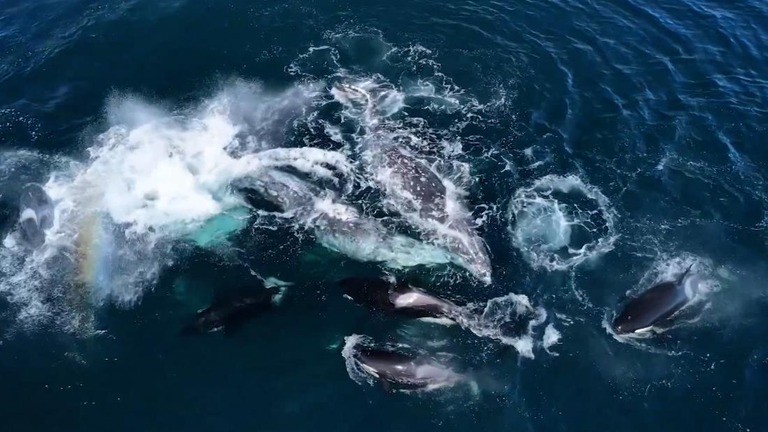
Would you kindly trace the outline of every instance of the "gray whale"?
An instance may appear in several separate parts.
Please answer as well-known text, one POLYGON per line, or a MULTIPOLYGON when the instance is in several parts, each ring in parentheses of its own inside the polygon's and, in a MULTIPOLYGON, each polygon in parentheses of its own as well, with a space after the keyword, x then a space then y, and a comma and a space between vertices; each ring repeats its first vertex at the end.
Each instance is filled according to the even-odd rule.
POLYGON ((450 199, 450 194, 443 180, 425 161, 394 141, 384 126, 373 117, 376 103, 366 90, 350 85, 338 84, 332 91, 339 100, 348 103, 354 101, 365 105, 366 133, 362 143, 362 154, 370 175, 386 197, 386 203, 390 209, 402 215, 407 222, 422 233, 432 243, 444 248, 452 255, 454 263, 465 268, 475 277, 487 285, 491 283, 491 263, 487 245, 473 227, 467 211, 457 197, 450 199))

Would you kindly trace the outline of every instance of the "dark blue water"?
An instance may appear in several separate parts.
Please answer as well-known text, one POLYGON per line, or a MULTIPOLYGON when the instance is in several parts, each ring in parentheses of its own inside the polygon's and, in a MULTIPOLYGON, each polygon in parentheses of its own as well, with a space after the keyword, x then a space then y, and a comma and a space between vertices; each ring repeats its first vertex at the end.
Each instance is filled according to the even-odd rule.
MULTIPOLYGON (((343 298, 335 282, 346 275, 383 274, 382 268, 328 251, 311 234, 253 217, 216 247, 193 246, 182 236, 166 236, 155 246, 121 243, 106 249, 131 255, 113 268, 107 293, 86 293, 72 279, 66 259, 46 261, 49 274, 42 283, 36 262, 6 250, 0 270, 0 377, 0 417, 5 431, 73 430, 364 430, 679 431, 760 431, 768 419, 768 317, 766 205, 768 90, 768 7, 756 0, 665 2, 649 0, 472 2, 228 1, 1 1, 0 6, 0 221, 3 238, 15 229, 19 188, 30 181, 45 183, 57 199, 80 198, 114 180, 185 188, 187 180, 153 167, 164 153, 132 160, 122 140, 109 150, 116 162, 99 166, 93 152, 108 147, 116 126, 137 124, 172 112, 191 131, 208 117, 196 113, 225 93, 251 123, 244 133, 267 147, 315 147, 356 153, 330 131, 350 133, 328 91, 332 83, 365 79, 405 94, 405 105, 391 116, 402 128, 426 141, 425 154, 470 168, 464 184, 468 206, 482 222, 478 229, 492 253, 493 283, 485 287, 457 269, 422 268, 394 272, 421 279, 422 286, 460 302, 482 302, 511 293, 526 294, 563 337, 546 352, 541 325, 534 334, 533 360, 496 341, 455 328, 444 330, 376 317, 343 298), (421 394, 388 393, 350 380, 341 353, 345 336, 356 333, 391 341, 441 340, 462 366, 484 377, 478 390, 459 388, 421 394), (635 292, 693 262, 707 288, 695 317, 654 338, 629 342, 615 339, 604 325, 628 291, 635 292), (228 338, 216 333, 193 339, 179 337, 179 329, 220 290, 256 283, 254 273, 292 282, 281 305, 228 338), (571 207, 571 236, 559 237, 560 221, 550 218, 527 226, 508 210, 529 191, 571 207), (295 95, 297 86, 315 86, 309 102, 295 95), (107 168, 89 177, 89 166, 107 168)), ((173 212, 184 205, 185 193, 162 213, 179 226, 187 221, 173 212)), ((180 131, 154 128, 147 149, 180 131)), ((131 196, 109 189, 110 213, 131 196)), ((179 141, 214 145, 219 132, 179 141)), ((204 207, 191 200, 186 215, 204 207)), ((121 221, 120 230, 137 224, 121 221)))

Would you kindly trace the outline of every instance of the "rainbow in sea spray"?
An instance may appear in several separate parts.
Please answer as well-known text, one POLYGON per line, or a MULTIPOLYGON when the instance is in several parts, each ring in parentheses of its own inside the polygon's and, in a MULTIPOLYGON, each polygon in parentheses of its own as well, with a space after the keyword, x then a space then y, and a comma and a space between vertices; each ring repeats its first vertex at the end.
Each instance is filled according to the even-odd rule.
POLYGON ((99 212, 91 212, 81 219, 76 245, 77 251, 77 271, 76 278, 77 282, 91 293, 91 299, 100 297, 93 294, 107 290, 111 278, 112 266, 112 259, 114 252, 114 239, 109 228, 109 222, 105 220, 105 216, 99 212))

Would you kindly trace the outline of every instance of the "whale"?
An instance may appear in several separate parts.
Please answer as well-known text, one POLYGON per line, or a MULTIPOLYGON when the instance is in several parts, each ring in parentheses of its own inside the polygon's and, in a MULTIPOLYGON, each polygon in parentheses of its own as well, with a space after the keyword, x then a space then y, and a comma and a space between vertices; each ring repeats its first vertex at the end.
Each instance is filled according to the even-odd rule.
POLYGON ((418 265, 429 265, 446 264, 451 261, 451 257, 440 248, 425 243, 413 238, 392 232, 376 219, 361 214, 357 209, 338 198, 333 192, 322 189, 290 173, 277 169, 269 169, 259 173, 258 177, 241 178, 236 184, 238 188, 254 192, 259 195, 261 200, 275 206, 314 232, 320 243, 327 248, 363 262, 377 262, 392 268, 400 268, 418 265))
POLYGON ((53 227, 54 217, 54 205, 52 200, 40 184, 33 183, 23 186, 19 202, 19 232, 22 239, 28 246, 34 249, 40 247, 45 243, 46 235, 46 231, 53 227))
POLYGON ((397 351, 365 347, 354 347, 352 357, 361 370, 377 381, 388 391, 396 389, 406 390, 429 389, 435 389, 453 385, 464 380, 464 376, 454 371, 440 362, 428 356, 416 356, 402 353, 397 351))
POLYGON ((339 284, 343 290, 345 295, 356 303, 376 312, 413 319, 420 319, 429 321, 433 320, 439 323, 455 324, 455 318, 458 313, 458 306, 449 301, 438 298, 422 290, 404 283, 395 284, 382 279, 353 277, 341 280, 339 284))
POLYGON ((211 332, 222 330, 227 337, 234 334, 248 321, 256 318, 272 308, 279 298, 279 291, 262 287, 238 291, 230 294, 218 296, 211 305, 197 312, 192 322, 182 328, 181 334, 185 336, 200 335, 211 332))
POLYGON ((469 219, 463 215, 468 214, 461 203, 455 202, 449 204, 463 208, 449 212, 448 190, 443 181, 431 167, 412 153, 402 148, 376 145, 387 138, 378 139, 375 134, 370 138, 373 142, 371 148, 376 148, 370 165, 379 173, 374 174, 387 197, 386 201, 392 209, 402 215, 409 224, 424 233, 427 238, 444 248, 452 254, 454 264, 464 268, 479 280, 490 285, 492 278, 491 260, 486 243, 475 231, 469 219))
POLYGON ((690 302, 693 296, 686 288, 686 281, 690 273, 692 264, 675 280, 658 283, 636 297, 629 300, 613 321, 612 325, 617 334, 640 334, 649 332, 669 319, 690 302))
POLYGON ((362 142, 362 155, 370 175, 385 196, 385 205, 392 211, 401 215, 406 222, 419 231, 431 242, 446 249, 453 257, 453 263, 468 270, 474 277, 486 284, 490 284, 492 273, 490 255, 487 245, 472 226, 468 212, 458 197, 451 197, 445 182, 429 164, 412 152, 396 143, 383 125, 374 118, 375 101, 366 90, 347 84, 337 84, 331 92, 342 103, 364 104, 366 134, 362 142))

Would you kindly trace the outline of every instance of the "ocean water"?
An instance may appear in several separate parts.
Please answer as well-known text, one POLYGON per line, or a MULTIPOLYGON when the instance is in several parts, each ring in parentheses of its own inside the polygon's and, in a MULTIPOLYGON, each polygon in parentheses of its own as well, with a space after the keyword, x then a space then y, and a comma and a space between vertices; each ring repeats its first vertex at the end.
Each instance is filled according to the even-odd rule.
POLYGON ((756 0, 663 2, 655 0, 386 2, 316 1, 4 1, 0 2, 0 377, 0 415, 3 431, 334 430, 680 431, 765 431, 768 396, 768 245, 766 203, 768 99, 768 6, 756 0), (389 142, 427 162, 448 188, 453 212, 484 240, 490 253, 492 283, 486 284, 445 252, 444 232, 394 210, 373 154, 389 142), (388 392, 353 375, 342 352, 351 335, 437 353, 474 378, 472 384, 416 393, 388 392), (408 278, 427 290, 481 312, 480 318, 450 328, 376 316, 342 297, 339 279, 363 275, 408 278), (631 339, 614 336, 608 323, 623 300, 691 266, 698 278, 695 305, 661 335, 631 339), (179 336, 180 329, 220 292, 259 285, 263 281, 288 283, 281 303, 228 338, 217 332, 193 338, 179 336), (54 224, 41 248, 30 252, 18 240, 19 199, 23 185, 39 182, 56 204, 54 224), (277 167, 305 186, 315 213, 274 211, 243 188, 257 186, 277 167), (501 337, 497 324, 527 312, 533 317, 523 337, 501 337), (363 232, 338 232, 330 213, 360 220, 363 232), (376 102, 373 106, 337 91, 340 85, 355 85, 376 102))

